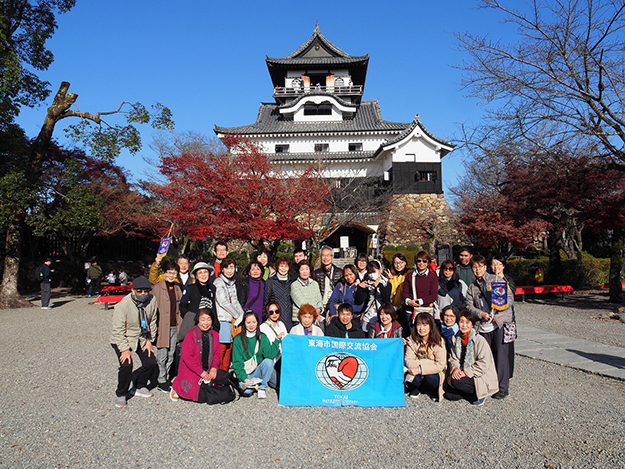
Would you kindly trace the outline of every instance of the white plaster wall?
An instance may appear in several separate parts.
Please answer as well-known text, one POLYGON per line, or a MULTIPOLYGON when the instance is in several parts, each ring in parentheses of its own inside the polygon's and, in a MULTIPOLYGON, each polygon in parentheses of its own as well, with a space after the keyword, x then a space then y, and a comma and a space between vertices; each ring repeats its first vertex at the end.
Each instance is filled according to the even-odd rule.
POLYGON ((386 134, 383 136, 338 136, 328 137, 316 136, 306 137, 288 138, 254 139, 262 145, 265 152, 270 153, 274 153, 276 144, 284 145, 289 144, 289 153, 302 153, 313 152, 315 143, 329 143, 329 152, 347 152, 350 143, 363 143, 363 151, 375 151, 387 138, 386 134))

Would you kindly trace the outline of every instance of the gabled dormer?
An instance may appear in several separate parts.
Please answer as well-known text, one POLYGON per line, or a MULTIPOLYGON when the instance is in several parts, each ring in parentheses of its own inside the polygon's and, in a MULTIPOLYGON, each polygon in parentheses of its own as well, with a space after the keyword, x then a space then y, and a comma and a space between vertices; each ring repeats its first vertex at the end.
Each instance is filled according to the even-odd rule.
POLYGON ((286 104, 299 98, 303 95, 318 93, 327 93, 339 97, 352 104, 359 104, 363 95, 369 56, 351 56, 336 46, 322 35, 318 22, 312 36, 291 54, 282 58, 275 58, 267 57, 266 62, 272 81, 274 89, 273 96, 278 104, 286 104))

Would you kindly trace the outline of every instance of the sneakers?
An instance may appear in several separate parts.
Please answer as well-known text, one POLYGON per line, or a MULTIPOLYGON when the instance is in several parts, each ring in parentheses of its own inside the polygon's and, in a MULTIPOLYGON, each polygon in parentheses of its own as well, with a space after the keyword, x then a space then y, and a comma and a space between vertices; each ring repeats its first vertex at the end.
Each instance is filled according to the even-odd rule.
POLYGON ((136 389, 134 391, 134 396, 146 398, 149 398, 153 396, 153 393, 148 390, 147 388, 143 387, 142 388, 136 389))
POLYGON ((169 396, 172 401, 176 402, 179 400, 179 396, 173 388, 174 387, 172 387, 169 393, 169 396))
POLYGON ((126 397, 124 396, 118 396, 115 401, 115 407, 118 408, 124 408, 126 405, 126 397))
POLYGON ((258 399, 266 399, 266 390, 262 389, 259 389, 257 395, 258 393, 258 399))
POLYGON ((158 389, 163 392, 168 393, 169 393, 171 389, 171 385, 167 382, 163 383, 158 383, 157 388, 158 389))
POLYGON ((53 308, 49 306, 42 306, 41 309, 44 310, 50 310, 53 308))
POLYGON ((254 391, 253 387, 252 389, 248 388, 244 390, 241 395, 243 397, 250 397, 253 395, 254 391))
POLYGON ((417 399, 420 395, 421 394, 420 391, 416 390, 412 390, 409 394, 409 397, 413 399, 417 399))
POLYGON ((482 406, 485 402, 485 398, 484 398, 477 400, 471 403, 472 405, 477 406, 482 406))
POLYGON ((499 400, 504 399, 508 396, 508 392, 500 391, 498 392, 492 396, 493 399, 497 399, 499 400))

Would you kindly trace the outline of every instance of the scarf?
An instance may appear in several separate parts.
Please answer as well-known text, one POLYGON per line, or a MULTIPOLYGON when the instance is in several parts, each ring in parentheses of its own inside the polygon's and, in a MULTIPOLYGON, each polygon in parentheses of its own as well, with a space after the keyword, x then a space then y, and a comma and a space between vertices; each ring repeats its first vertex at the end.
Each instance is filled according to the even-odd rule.
POLYGON ((472 328, 468 336, 466 346, 463 345, 463 335, 460 331, 456 335, 456 340, 454 346, 454 351, 457 357, 461 358, 462 354, 462 349, 465 348, 465 353, 463 362, 461 364, 461 371, 470 368, 473 364, 475 360, 474 353, 475 355, 475 348, 474 339, 476 335, 475 329, 472 328))
POLYGON ((211 310, 213 309, 213 295, 210 287, 208 283, 204 284, 198 282, 194 285, 196 285, 201 297, 198 308, 201 309, 203 308, 211 310))
POLYGON ((289 277, 288 272, 286 275, 282 275, 278 273, 276 273, 276 276, 278 280, 283 281, 288 281, 289 279, 289 277))
POLYGON ((443 297, 445 296, 459 284, 452 278, 448 279, 439 280, 439 287, 438 294, 443 297))
POLYGON ((135 296, 131 294, 131 299, 138 310, 139 323, 141 332, 141 336, 146 338, 150 338, 150 332, 149 323, 147 315, 145 311, 145 307, 152 301, 153 295, 149 294, 144 297, 146 298, 142 300, 138 300, 135 296))
POLYGON ((201 337, 202 345, 201 352, 202 366, 203 370, 208 371, 209 364, 212 357, 212 338, 210 333, 210 329, 207 331, 201 331, 201 337))

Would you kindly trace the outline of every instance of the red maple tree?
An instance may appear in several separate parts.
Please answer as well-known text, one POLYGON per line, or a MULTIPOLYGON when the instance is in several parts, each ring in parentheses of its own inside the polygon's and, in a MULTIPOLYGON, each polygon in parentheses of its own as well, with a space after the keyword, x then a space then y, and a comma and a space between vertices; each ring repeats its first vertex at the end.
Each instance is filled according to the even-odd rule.
POLYGON ((307 218, 313 213, 320 213, 326 206, 325 202, 329 192, 329 186, 312 167, 300 173, 287 175, 272 165, 259 146, 249 140, 234 136, 230 136, 223 140, 229 151, 186 154, 161 157, 160 172, 167 178, 167 184, 157 187, 156 191, 164 201, 164 212, 166 216, 196 239, 212 238, 250 241, 256 247, 266 241, 275 241, 285 239, 310 239, 316 234, 302 222, 302 218, 307 218))

